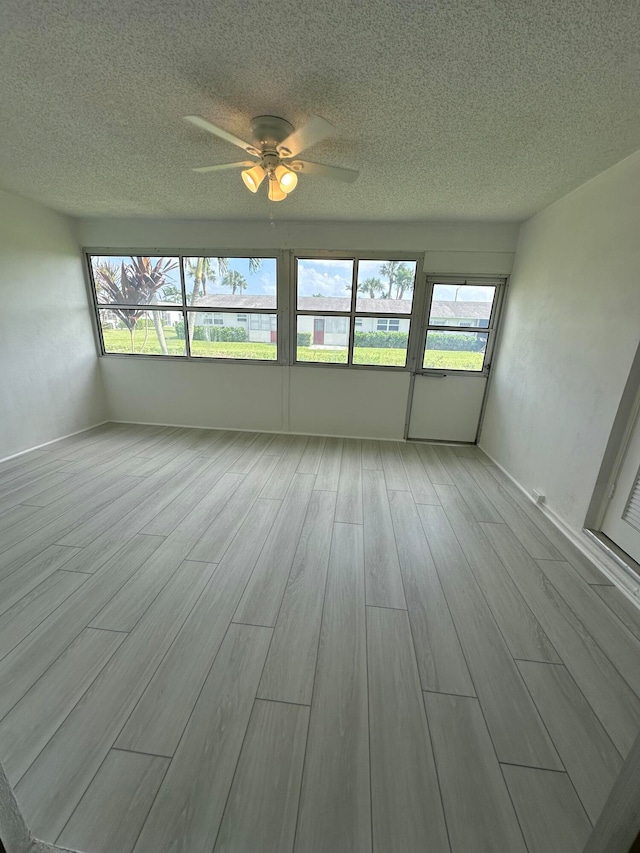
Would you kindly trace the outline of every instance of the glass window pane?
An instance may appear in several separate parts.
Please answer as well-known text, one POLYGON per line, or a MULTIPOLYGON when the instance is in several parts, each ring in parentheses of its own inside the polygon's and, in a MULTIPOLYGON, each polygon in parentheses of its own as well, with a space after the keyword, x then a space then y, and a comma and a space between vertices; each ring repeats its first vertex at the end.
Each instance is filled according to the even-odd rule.
POLYGON ((185 282, 188 305, 203 307, 208 306, 224 308, 255 309, 276 308, 277 274, 277 258, 253 258, 189 257, 184 259, 185 282))
POLYGON ((157 304, 173 305, 182 303, 182 295, 179 268, 179 258, 175 257, 107 256, 91 256, 91 265, 98 303, 103 304, 115 303, 140 305, 157 304))
POLYGON ((99 309, 99 319, 106 353, 118 353, 148 355, 161 355, 186 356, 184 338, 181 332, 182 313, 174 311, 150 311, 142 309, 117 309, 99 309))
POLYGON ((488 328, 493 302, 496 290, 495 286, 442 284, 435 284, 433 288, 433 294, 429 321, 429 325, 460 326, 469 327, 488 328))
POLYGON ((362 328, 355 331, 354 340, 353 363, 359 364, 404 367, 406 363, 408 338, 410 325, 409 319, 364 317, 362 328), (395 323, 392 329, 386 330, 389 322, 395 323), (384 321, 384 330, 380 330, 380 320, 384 321))
POLYGON ((298 259, 297 264, 297 305, 299 309, 311 311, 351 311, 351 303, 353 268, 354 261, 350 260, 320 259, 298 259))
POLYGON ((189 325, 191 356, 198 357, 240 359, 277 360, 277 316, 273 314, 256 314, 238 315, 234 313, 189 312, 189 325), (245 320, 239 320, 238 316, 244 316, 245 320))
POLYGON ((411 313, 417 261, 384 261, 362 260, 358 262, 357 293, 356 310, 362 312, 374 312, 383 310, 392 313, 411 313))
POLYGON ((342 317, 299 315, 297 319, 297 361, 340 363, 346 364, 348 360, 348 347, 350 327, 350 318, 342 317))
POLYGON ((427 332, 426 345, 423 364, 424 368, 473 371, 481 371, 484 363, 484 356, 489 332, 464 332, 431 330, 427 332))

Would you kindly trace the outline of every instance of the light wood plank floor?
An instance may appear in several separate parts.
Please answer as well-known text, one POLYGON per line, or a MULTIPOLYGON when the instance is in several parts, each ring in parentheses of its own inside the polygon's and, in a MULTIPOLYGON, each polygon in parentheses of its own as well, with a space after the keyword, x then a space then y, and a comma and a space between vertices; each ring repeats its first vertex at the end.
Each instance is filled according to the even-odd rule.
POLYGON ((195 429, 108 424, 0 464, 0 757, 33 834, 87 853, 523 853, 580 853, 640 726, 640 615, 477 448, 195 429))

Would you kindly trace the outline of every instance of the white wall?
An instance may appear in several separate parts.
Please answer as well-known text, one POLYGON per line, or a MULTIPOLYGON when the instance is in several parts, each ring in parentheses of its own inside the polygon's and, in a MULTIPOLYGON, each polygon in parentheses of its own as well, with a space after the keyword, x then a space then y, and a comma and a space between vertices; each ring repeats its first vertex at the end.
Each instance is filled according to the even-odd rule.
POLYGON ((72 221, 35 203, 0 191, 0 459, 105 420, 106 411, 79 248, 72 221))
POLYGON ((546 494, 548 507, 574 531, 582 528, 611 429, 640 339, 640 156, 639 151, 532 218, 522 227, 507 303, 506 315, 480 443, 526 490, 537 488, 546 494))
MULTIPOLYGON (((389 438, 403 438, 409 375, 384 371, 343 370, 329 368, 202 364, 170 364, 164 361, 103 358, 101 364, 110 416, 118 420, 389 438)), ((127 219, 84 219, 76 227, 83 247, 111 249, 127 248, 163 251, 185 249, 237 251, 263 249, 413 251, 426 254, 427 273, 509 274, 517 241, 518 226, 511 223, 413 223, 283 222, 277 221, 233 222, 127 219)), ((475 436, 476 420, 466 431, 475 436)))

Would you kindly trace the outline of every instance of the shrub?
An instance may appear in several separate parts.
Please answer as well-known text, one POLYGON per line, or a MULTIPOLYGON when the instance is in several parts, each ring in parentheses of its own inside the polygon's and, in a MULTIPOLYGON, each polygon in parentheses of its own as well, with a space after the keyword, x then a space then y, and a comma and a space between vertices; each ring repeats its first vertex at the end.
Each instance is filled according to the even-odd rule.
POLYGON ((311 332, 297 332, 297 347, 309 347, 311 343, 311 332))
POLYGON ((429 331, 427 338, 427 350, 434 350, 462 351, 475 352, 481 352, 485 350, 487 334, 472 334, 455 332, 433 331, 429 331))
POLYGON ((359 347, 382 348, 407 348, 408 333, 398 332, 389 332, 375 331, 373 332, 355 332, 354 339, 354 346, 359 347))
MULTIPOLYGON (((212 342, 245 342, 247 339, 246 329, 233 327, 215 326, 195 326, 193 332, 193 340, 212 342)), ((184 322, 179 322, 174 325, 176 337, 184 340, 184 322)))

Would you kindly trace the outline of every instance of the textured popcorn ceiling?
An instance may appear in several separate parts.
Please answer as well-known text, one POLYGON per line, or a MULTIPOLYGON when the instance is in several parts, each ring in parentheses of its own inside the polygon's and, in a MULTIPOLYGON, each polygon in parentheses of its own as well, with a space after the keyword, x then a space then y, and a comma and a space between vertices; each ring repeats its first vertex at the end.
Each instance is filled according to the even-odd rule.
POLYGON ((270 214, 282 219, 483 219, 522 220, 640 147, 640 5, 637 0, 303 0, 272 3, 241 0, 2 0, 0 35, 0 186, 72 214, 260 219, 270 214), (279 206, 246 191, 237 172, 198 175, 189 168, 242 158, 240 150, 181 121, 184 114, 202 114, 246 139, 250 117, 265 113, 281 115, 297 126, 315 112, 338 126, 341 135, 306 152, 309 159, 362 170, 353 186, 302 176, 297 191, 279 206))

